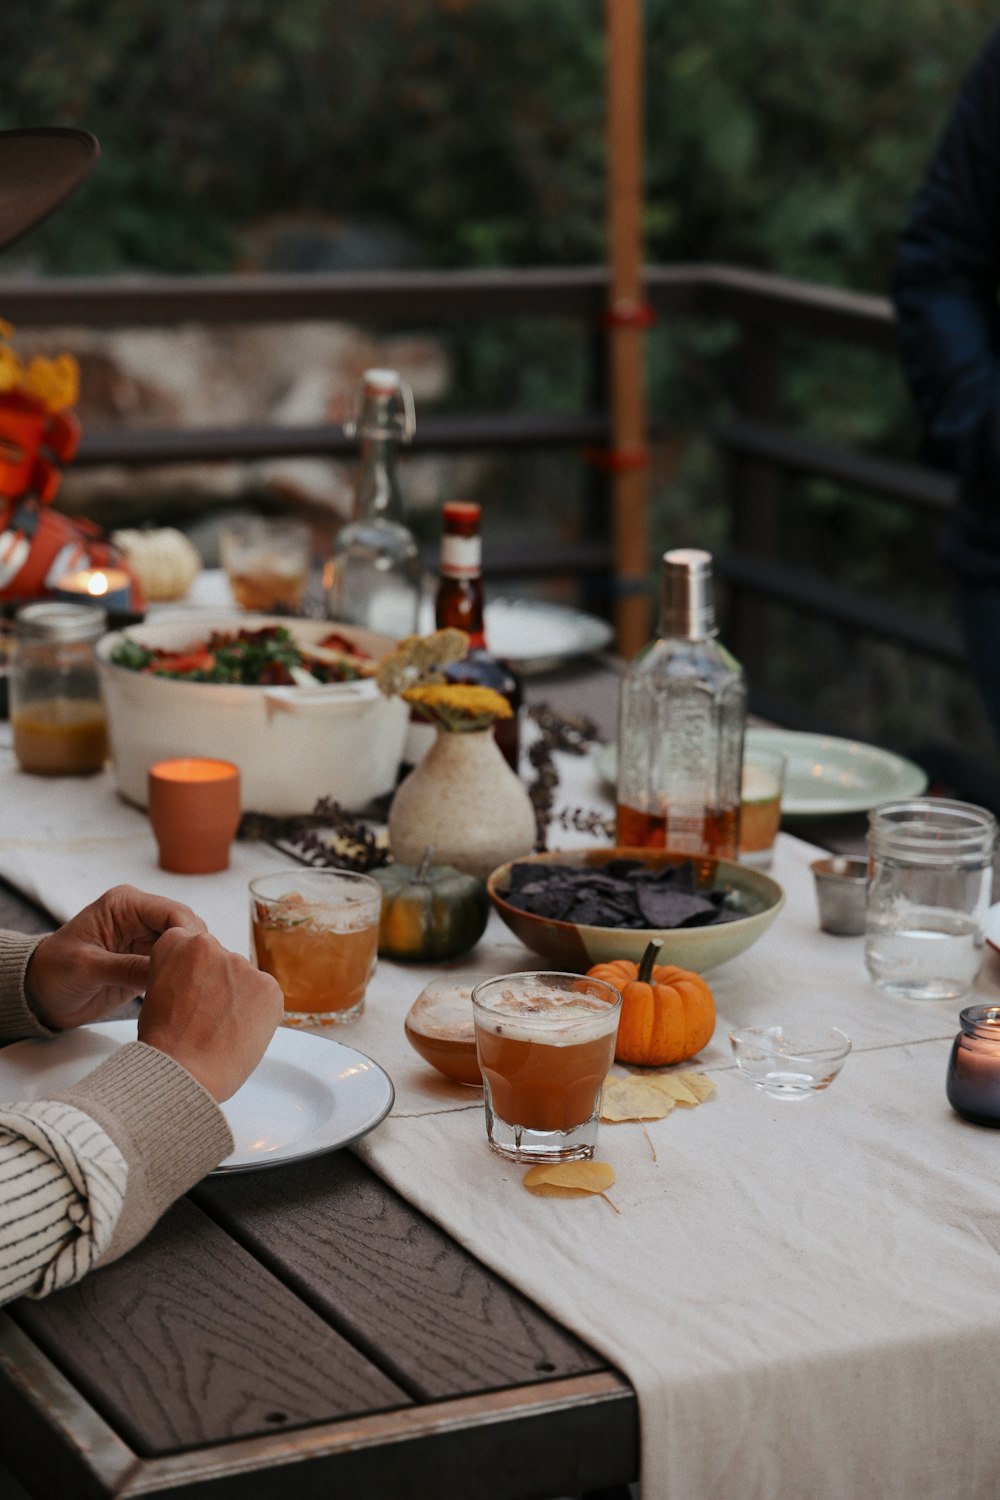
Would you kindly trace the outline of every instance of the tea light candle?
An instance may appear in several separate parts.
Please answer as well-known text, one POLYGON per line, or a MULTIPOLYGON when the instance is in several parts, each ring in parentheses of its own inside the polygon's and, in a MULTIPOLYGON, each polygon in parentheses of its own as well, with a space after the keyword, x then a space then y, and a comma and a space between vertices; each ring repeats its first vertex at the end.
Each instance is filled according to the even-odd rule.
POLYGON ((1000 1128, 1000 1006, 975 1006, 962 1011, 959 1018, 962 1029, 955 1039, 948 1065, 946 1088, 948 1100, 958 1113, 971 1122, 1000 1128))
POLYGON ((149 818, 157 841, 161 868, 180 874, 206 874, 225 870, 229 866, 230 847, 240 821, 240 771, 234 763, 211 758, 183 757, 157 763, 149 768, 147 780, 149 818))
POLYGON ((114 567, 100 568, 81 568, 59 579, 53 587, 55 597, 68 602, 100 604, 110 611, 127 611, 130 607, 131 577, 124 569, 114 567))

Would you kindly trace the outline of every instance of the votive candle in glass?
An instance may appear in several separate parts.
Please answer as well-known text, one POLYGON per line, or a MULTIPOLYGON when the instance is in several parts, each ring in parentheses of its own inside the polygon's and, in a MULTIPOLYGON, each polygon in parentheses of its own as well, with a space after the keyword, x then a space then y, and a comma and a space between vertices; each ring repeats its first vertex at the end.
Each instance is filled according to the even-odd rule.
POLYGON ((964 1009, 959 1016, 961 1029, 954 1041, 947 1069, 946 1091, 949 1102, 958 1113, 971 1122, 1000 1128, 1000 1006, 982 1005, 964 1009))
POLYGON ((79 569, 58 579, 53 586, 53 593, 56 598, 68 602, 97 604, 112 612, 124 612, 129 610, 132 579, 124 569, 109 566, 84 568, 79 569))

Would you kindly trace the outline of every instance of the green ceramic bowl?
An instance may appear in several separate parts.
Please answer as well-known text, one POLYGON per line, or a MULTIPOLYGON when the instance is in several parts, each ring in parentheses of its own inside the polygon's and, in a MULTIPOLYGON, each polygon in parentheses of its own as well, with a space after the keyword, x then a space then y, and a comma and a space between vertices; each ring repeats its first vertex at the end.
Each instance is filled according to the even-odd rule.
MULTIPOLYGON (((504 898, 510 883, 510 862, 492 872, 487 884, 490 900, 514 935, 551 965, 568 972, 584 972, 592 965, 621 958, 639 961, 651 940, 662 943, 657 961, 704 973, 743 952, 767 930, 785 902, 782 887, 766 874, 735 862, 699 860, 702 887, 707 890, 723 887, 732 891, 732 904, 743 914, 735 920, 706 926, 671 929, 625 929, 582 925, 540 917, 511 906, 504 898)), ((690 856, 656 850, 615 847, 601 847, 528 855, 512 863, 560 864, 570 868, 599 867, 617 858, 635 859, 654 868, 685 862, 690 856)))

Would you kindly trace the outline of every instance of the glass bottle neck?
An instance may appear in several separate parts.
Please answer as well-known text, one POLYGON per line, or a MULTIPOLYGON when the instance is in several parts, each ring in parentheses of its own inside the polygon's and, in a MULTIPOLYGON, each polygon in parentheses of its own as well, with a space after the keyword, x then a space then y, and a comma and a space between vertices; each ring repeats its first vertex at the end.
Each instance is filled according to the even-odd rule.
POLYGON ((684 640, 693 643, 710 641, 717 638, 718 631, 713 620, 709 622, 678 614, 677 609, 663 609, 660 616, 658 633, 660 639, 684 640))
POLYGON ((354 520, 380 518, 403 524, 403 503, 396 470, 396 440, 392 434, 367 432, 362 436, 359 471, 354 504, 354 520))

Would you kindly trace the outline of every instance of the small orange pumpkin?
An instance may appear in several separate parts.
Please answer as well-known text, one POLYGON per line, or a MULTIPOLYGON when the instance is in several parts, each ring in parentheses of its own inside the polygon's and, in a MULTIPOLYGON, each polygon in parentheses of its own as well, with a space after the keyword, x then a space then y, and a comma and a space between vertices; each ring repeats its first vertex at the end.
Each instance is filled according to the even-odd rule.
POLYGON ((657 966, 654 962, 660 944, 652 941, 647 947, 639 964, 629 960, 619 960, 598 964, 588 970, 588 975, 607 981, 620 990, 623 998, 615 1054, 616 1061, 638 1065, 669 1065, 690 1059, 711 1039, 715 1026, 715 1006, 712 991, 700 974, 674 966, 657 966))

